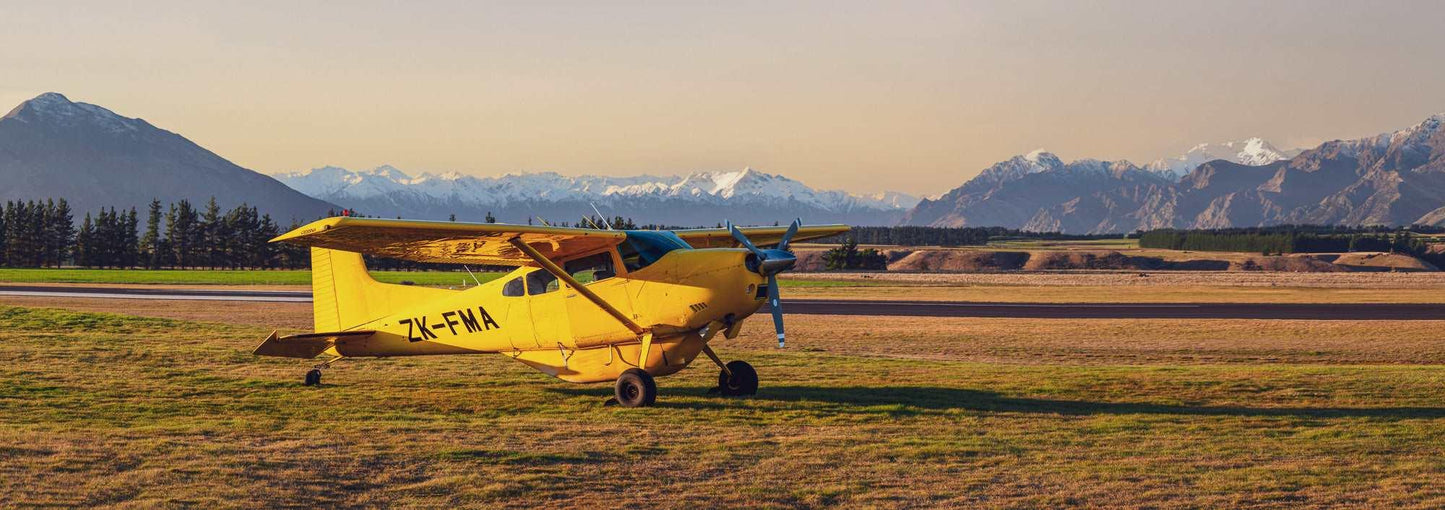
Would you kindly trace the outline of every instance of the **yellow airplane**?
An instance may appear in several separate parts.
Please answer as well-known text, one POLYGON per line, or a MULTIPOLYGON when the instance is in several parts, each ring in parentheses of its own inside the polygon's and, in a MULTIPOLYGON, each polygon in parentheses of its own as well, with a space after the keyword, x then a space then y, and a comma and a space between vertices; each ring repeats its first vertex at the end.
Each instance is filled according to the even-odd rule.
POLYGON ((512 225, 333 217, 314 222, 271 240, 311 246, 314 333, 289 336, 269 335, 254 354, 309 359, 325 354, 331 357, 306 373, 305 384, 320 385, 321 370, 345 358, 488 353, 503 354, 554 377, 573 382, 615 381, 616 402, 629 407, 653 405, 657 390, 653 377, 676 373, 703 353, 720 367, 718 393, 731 396, 755 394, 759 382, 754 368, 743 360, 724 363, 707 344, 718 334, 734 339, 745 319, 769 301, 780 347, 785 341, 776 276, 797 262, 787 244, 847 232, 846 225, 769 227, 652 231, 622 231, 512 225), (377 283, 366 270, 362 254, 423 262, 519 267, 496 281, 460 290, 377 283))

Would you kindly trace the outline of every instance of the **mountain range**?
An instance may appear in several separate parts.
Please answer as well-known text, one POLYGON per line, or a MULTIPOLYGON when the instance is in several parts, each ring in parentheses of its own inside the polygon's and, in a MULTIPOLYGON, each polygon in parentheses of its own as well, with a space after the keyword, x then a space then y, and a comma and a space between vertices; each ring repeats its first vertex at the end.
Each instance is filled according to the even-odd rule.
POLYGON ((96 105, 73 102, 59 93, 45 93, 21 104, 0 119, 0 201, 66 198, 78 219, 103 207, 136 208, 143 212, 153 198, 168 203, 186 199, 200 206, 214 196, 221 207, 227 210, 246 202, 271 215, 281 225, 323 217, 334 205, 299 193, 273 178, 238 166, 177 134, 156 127, 139 118, 128 118, 96 105))
MULTIPOLYGON (((1387 225, 1445 225, 1445 113, 1403 130, 1360 139, 1331 141, 1293 155, 1262 142, 1225 145, 1227 158, 1203 162, 1175 180, 1170 160, 1140 167, 1126 161, 1079 160, 1067 164, 1052 154, 1039 151, 997 163, 963 185, 934 200, 923 200, 900 221, 908 225, 955 226, 1001 226, 1027 230, 1075 233, 1115 233, 1163 228, 1215 228, 1297 224, 1387 225)), ((1181 165, 1191 164, 1187 155, 1178 159, 1181 165)))
POLYGON ((358 172, 330 166, 271 177, 241 167, 179 135, 95 105, 73 102, 58 93, 45 93, 16 107, 0 119, 0 200, 66 198, 78 216, 106 207, 143 209, 151 200, 204 202, 214 196, 223 208, 250 203, 280 223, 312 220, 342 206, 385 217, 479 220, 490 213, 502 221, 522 223, 536 217, 570 222, 598 207, 605 215, 671 225, 713 225, 726 218, 744 224, 768 224, 799 216, 812 223, 839 222, 862 225, 991 226, 1072 233, 1119 233, 1143 229, 1247 227, 1290 223, 1364 225, 1445 224, 1445 114, 1435 115, 1412 127, 1371 137, 1331 141, 1304 151, 1281 150, 1261 139, 1196 146, 1184 155, 1139 166, 1127 161, 1080 160, 1068 162, 1042 150, 1004 160, 934 200, 887 192, 869 195, 815 189, 787 177, 750 169, 671 176, 608 177, 529 173, 477 178, 453 173, 411 175, 388 165, 358 172))
POLYGON ((747 168, 735 171, 702 172, 681 176, 635 176, 629 177, 565 176, 550 172, 510 174, 497 177, 474 177, 451 172, 438 174, 424 173, 414 176, 390 166, 356 171, 330 166, 275 176, 282 182, 310 196, 344 205, 371 216, 444 219, 455 213, 459 219, 479 220, 490 213, 502 222, 521 223, 538 217, 552 221, 571 221, 592 213, 594 204, 605 215, 635 218, 639 221, 686 226, 713 225, 726 219, 741 223, 769 223, 799 216, 810 222, 836 222, 866 225, 892 225, 919 200, 903 193, 886 192, 865 196, 840 191, 816 190, 796 180, 747 168))

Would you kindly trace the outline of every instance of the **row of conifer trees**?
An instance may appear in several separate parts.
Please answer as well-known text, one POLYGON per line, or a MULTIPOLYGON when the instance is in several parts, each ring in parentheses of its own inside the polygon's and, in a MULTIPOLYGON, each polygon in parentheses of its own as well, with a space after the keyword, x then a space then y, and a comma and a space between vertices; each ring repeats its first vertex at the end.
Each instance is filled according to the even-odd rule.
POLYGON ((200 209, 186 200, 165 205, 154 199, 144 213, 131 209, 104 208, 93 213, 87 212, 76 228, 74 213, 65 199, 8 201, 0 213, 0 267, 59 267, 68 265, 107 268, 190 268, 261 269, 306 267, 310 256, 304 247, 266 242, 283 231, 269 215, 259 213, 255 207, 244 204, 224 212, 213 198, 200 209))

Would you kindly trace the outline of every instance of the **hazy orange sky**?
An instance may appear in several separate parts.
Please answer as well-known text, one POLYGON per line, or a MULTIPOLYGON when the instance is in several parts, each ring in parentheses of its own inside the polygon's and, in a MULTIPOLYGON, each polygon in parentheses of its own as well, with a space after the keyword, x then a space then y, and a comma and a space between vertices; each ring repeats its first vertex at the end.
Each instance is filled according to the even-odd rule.
POLYGON ((362 169, 388 163, 410 171, 456 171, 478 175, 547 170, 568 174, 670 174, 752 167, 797 178, 815 187, 939 194, 994 162, 1043 146, 1067 160, 1084 157, 1146 161, 1181 153, 1195 144, 1261 136, 1284 148, 1399 129, 1445 109, 1445 2, 745 2, 517 2, 109 2, 0 2, 0 111, 41 92, 54 91, 174 130, 248 168, 272 174, 330 164, 362 169))

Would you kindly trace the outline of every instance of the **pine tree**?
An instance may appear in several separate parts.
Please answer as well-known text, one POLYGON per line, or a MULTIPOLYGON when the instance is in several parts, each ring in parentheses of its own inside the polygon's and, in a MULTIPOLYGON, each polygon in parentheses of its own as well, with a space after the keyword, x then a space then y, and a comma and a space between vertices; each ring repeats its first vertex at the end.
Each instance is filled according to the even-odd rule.
POLYGON ((201 238, 197 246, 199 252, 204 253, 205 263, 212 268, 217 268, 225 265, 225 245, 228 235, 217 204, 214 195, 208 202, 204 213, 201 218, 201 225, 200 229, 201 238))
POLYGON ((0 267, 4 267, 8 265, 8 261, 6 254, 8 243, 8 225, 10 221, 10 217, 13 207, 11 202, 7 202, 3 208, 0 208, 0 267))
POLYGON ((487 223, 496 223, 497 221, 495 217, 493 215, 491 211, 486 212, 485 221, 487 223))
POLYGON ((28 203, 28 212, 25 222, 24 236, 25 258, 29 267, 41 267, 44 262, 44 255, 45 251, 44 240, 46 213, 43 202, 33 201, 28 203))
POLYGON ((57 268, 71 258, 71 247, 74 242, 75 232, 72 210, 64 198, 57 200, 51 220, 50 236, 54 245, 53 252, 55 264, 57 268))
POLYGON ((119 248, 119 263, 121 267, 132 268, 140 265, 139 249, 138 218, 137 211, 133 206, 120 221, 121 230, 118 236, 120 243, 119 248))
POLYGON ((114 265, 115 226, 113 218, 113 208, 102 208, 96 217, 94 229, 91 235, 91 241, 90 258, 93 266, 105 268, 114 265))
POLYGON ((141 241, 141 252, 145 267, 149 269, 159 269, 164 263, 165 249, 160 231, 162 218, 161 203, 158 199, 153 199, 149 206, 145 233, 141 241))
POLYGON ((38 202, 40 213, 36 232, 37 236, 36 242, 39 249, 38 257, 36 262, 38 267, 59 266, 58 255, 59 247, 53 234, 56 205, 53 197, 43 202, 38 202))
POLYGON ((260 252, 261 268, 268 269, 277 267, 280 263, 278 256, 277 251, 269 241, 280 234, 278 225, 272 219, 268 214, 261 216, 259 231, 259 236, 263 241, 260 252))
POLYGON ((83 267, 94 267, 93 244, 94 232, 92 218, 90 213, 86 213, 79 231, 76 236, 75 259, 76 264, 83 267))
POLYGON ((167 231, 166 235, 167 243, 172 251, 174 262, 180 268, 190 267, 195 264, 193 250, 197 218, 194 210, 188 200, 182 199, 176 204, 172 204, 167 217, 167 231))

